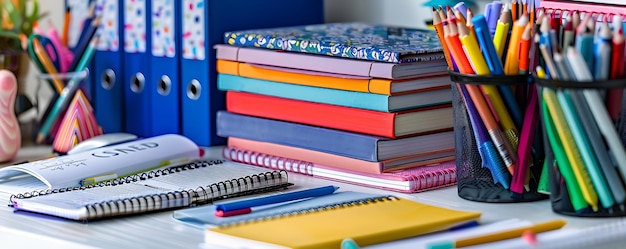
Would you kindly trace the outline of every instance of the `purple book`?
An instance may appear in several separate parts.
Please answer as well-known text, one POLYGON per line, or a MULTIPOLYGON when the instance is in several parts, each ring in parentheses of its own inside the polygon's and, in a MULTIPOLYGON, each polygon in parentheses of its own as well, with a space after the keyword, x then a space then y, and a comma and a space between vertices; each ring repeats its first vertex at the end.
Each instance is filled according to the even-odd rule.
POLYGON ((393 63, 353 59, 314 54, 257 48, 240 47, 223 44, 215 45, 217 59, 227 60, 273 66, 339 74, 373 78, 396 79, 402 79, 440 75, 448 69, 442 53, 426 54, 420 56, 429 58, 419 62, 405 63, 393 63))

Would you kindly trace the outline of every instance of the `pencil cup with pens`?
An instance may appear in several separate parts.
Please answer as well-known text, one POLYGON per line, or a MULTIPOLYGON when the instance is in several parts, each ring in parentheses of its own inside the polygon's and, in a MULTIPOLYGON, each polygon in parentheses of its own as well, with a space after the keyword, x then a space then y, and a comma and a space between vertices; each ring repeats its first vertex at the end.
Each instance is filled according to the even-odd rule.
MULTIPOLYGON (((39 85, 56 84, 69 87, 59 94, 54 96, 48 104, 46 109, 41 115, 41 121, 39 131, 43 129, 47 129, 49 134, 47 138, 43 135, 36 139, 43 139, 47 142, 52 142, 52 146, 55 152, 60 154, 64 154, 76 144, 86 139, 102 134, 103 132, 96 120, 86 92, 84 90, 83 81, 87 79, 89 72, 88 68, 81 71, 63 73, 47 74, 38 74, 37 77, 40 81, 39 85), (72 90, 69 88, 76 88, 72 90)), ((37 96, 37 103, 43 101, 37 96)))
MULTIPOLYGON (((457 171, 457 183, 458 195, 465 199, 474 201, 500 203, 534 201, 549 197, 541 192, 541 183, 543 164, 542 146, 539 133, 526 129, 523 134, 519 132, 514 123, 509 129, 502 129, 495 120, 483 120, 479 112, 490 113, 479 88, 514 88, 519 92, 528 89, 534 91, 527 75, 489 77, 485 76, 465 75, 450 71, 452 82, 452 95, 455 124, 454 128, 457 171), (535 140, 540 142, 529 142, 535 140)), ((533 106, 526 103, 529 108, 533 106)))
POLYGON ((613 108, 595 104, 593 99, 602 95, 607 96, 607 100, 616 94, 621 95, 626 84, 626 79, 584 82, 537 79, 543 98, 541 104, 542 123, 546 132, 547 142, 545 152, 550 174, 550 189, 553 212, 575 216, 598 217, 626 216, 624 204, 626 193, 623 180, 626 175, 626 155, 623 142, 626 141, 626 123, 623 119, 626 111, 621 101, 613 108), (602 117, 609 118, 607 122, 601 121, 602 117), (574 118, 576 123, 570 123, 574 118), (609 115, 605 117, 602 112, 609 115))
POLYGON ((545 155, 550 174, 550 189, 552 208, 554 212, 567 215, 589 217, 605 217, 626 216, 626 188, 624 184, 626 177, 626 111, 624 99, 624 89, 626 85, 624 21, 622 16, 597 13, 564 12, 560 10, 546 10, 542 18, 538 19, 536 37, 539 37, 537 50, 538 64, 535 68, 536 81, 540 88, 540 105, 542 121, 542 127, 545 131, 545 155), (564 36, 554 36, 563 29, 564 36), (554 23, 563 23, 563 27, 552 25, 554 23))
POLYGON ((473 15, 471 9, 433 8, 433 25, 438 35, 448 66, 452 82, 452 96, 455 125, 454 129, 457 171, 457 186, 459 196, 467 200, 496 203, 533 201, 548 198, 542 190, 547 184, 547 172, 543 170, 543 152, 540 133, 536 132, 538 121, 537 95, 529 71, 532 31, 534 20, 534 6, 512 7, 504 6, 486 14, 473 15))

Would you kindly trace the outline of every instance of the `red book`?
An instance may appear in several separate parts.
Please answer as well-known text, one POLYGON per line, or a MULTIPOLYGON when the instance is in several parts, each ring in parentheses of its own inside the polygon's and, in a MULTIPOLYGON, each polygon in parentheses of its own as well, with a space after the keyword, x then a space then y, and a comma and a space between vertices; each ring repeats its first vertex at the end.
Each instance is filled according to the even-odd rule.
POLYGON ((226 110, 235 113, 317 126, 393 138, 449 130, 453 127, 453 116, 451 104, 441 105, 390 113, 347 107, 282 98, 250 93, 228 91, 226 97, 226 110))

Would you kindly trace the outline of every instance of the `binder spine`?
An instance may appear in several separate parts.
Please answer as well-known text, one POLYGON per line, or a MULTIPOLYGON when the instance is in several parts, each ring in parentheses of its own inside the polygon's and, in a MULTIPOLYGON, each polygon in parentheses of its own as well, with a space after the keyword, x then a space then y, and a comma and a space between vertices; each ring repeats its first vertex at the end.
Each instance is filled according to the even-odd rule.
MULTIPOLYGON (((115 200, 87 205, 87 219, 96 219, 105 217, 130 214, 192 206, 209 203, 218 199, 246 195, 285 187, 289 185, 287 171, 272 171, 219 182, 206 186, 200 186, 194 190, 190 189, 165 193, 154 195, 115 200)), ((225 162, 220 160, 194 161, 187 164, 168 168, 150 171, 113 180, 92 185, 36 191, 11 195, 8 206, 13 206, 16 199, 32 198, 37 196, 111 186, 127 184, 185 171, 212 166, 225 162)))
POLYGON ((313 176, 312 169, 313 163, 309 162, 269 155, 268 154, 260 153, 229 147, 223 147, 222 155, 225 159, 242 163, 278 170, 283 170, 306 175, 313 176))

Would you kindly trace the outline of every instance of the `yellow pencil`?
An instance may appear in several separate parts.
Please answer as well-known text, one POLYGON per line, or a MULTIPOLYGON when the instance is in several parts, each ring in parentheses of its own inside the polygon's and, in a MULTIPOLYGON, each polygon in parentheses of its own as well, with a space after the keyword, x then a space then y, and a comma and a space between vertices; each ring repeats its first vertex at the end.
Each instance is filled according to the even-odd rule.
MULTIPOLYGON (((512 152, 517 150, 519 138, 517 130, 497 88, 493 85, 481 85, 484 94, 492 105, 500 120, 500 126, 501 126, 505 137, 509 145, 507 149, 511 152, 511 159, 516 162, 516 155, 512 152)), ((477 75, 490 75, 491 73, 481 52, 476 38, 470 35, 467 28, 463 25, 458 25, 459 37, 472 64, 475 70, 477 75)), ((511 175, 513 172, 513 165, 506 164, 511 175)))
POLYGON ((558 219, 550 221, 533 225, 508 230, 485 235, 480 235, 473 237, 462 239, 456 240, 456 241, 439 243, 435 245, 430 245, 429 248, 459 248, 495 242, 510 239, 521 237, 524 232, 529 231, 535 233, 540 233, 559 229, 563 227, 567 222, 564 220, 558 219))
POLYGON ((495 32, 493 40, 495 48, 499 58, 502 58, 508 37, 509 30, 510 26, 510 17, 508 13, 509 12, 507 7, 504 7, 501 14, 500 18, 497 23, 495 32))

